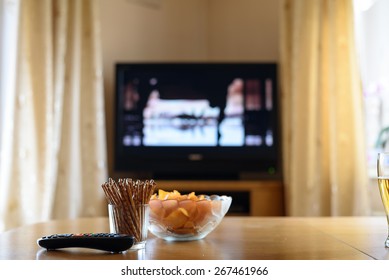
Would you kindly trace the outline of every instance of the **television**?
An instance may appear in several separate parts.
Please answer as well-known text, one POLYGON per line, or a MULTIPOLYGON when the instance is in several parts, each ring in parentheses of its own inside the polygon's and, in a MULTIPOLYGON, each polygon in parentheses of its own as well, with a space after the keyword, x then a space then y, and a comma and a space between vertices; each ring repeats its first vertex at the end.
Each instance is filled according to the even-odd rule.
POLYGON ((118 172, 128 172, 149 178, 174 180, 191 179, 212 179, 275 178, 281 174, 277 68, 276 63, 117 63, 115 71, 115 115, 114 170, 118 172))

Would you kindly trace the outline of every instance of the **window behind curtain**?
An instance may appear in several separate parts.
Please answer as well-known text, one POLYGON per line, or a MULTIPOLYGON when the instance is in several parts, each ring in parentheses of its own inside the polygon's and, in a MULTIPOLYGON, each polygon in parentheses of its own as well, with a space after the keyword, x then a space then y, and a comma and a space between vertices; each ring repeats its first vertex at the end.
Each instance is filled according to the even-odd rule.
POLYGON ((355 31, 364 96, 366 133, 367 155, 370 182, 371 202, 373 213, 382 214, 384 210, 380 199, 377 182, 376 167, 376 163, 377 153, 381 151, 389 151, 389 39, 387 28, 389 25, 389 1, 385 0, 354 0, 355 20, 355 31))
MULTIPOLYGON (((20 0, 0 0, 0 153, 1 153, 4 142, 4 132, 9 130, 10 125, 7 121, 6 116, 9 112, 6 110, 11 110, 11 106, 6 106, 12 99, 15 84, 14 82, 16 70, 18 27, 18 19, 20 0)), ((1 161, 2 155, 0 154, 0 169, 1 167, 1 161)))

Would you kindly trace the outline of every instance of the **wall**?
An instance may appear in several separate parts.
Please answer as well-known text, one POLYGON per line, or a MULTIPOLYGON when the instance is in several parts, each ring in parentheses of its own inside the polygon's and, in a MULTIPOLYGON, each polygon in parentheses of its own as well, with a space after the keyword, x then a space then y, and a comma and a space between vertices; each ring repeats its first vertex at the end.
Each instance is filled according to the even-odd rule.
POLYGON ((115 62, 149 61, 278 61, 278 36, 279 0, 143 0, 100 0, 102 42, 107 121, 108 143, 110 172, 112 171, 114 84, 114 66, 115 62))
POLYGON ((208 44, 208 51, 207 55, 210 60, 251 61, 278 61, 279 27, 279 0, 274 1, 264 0, 209 0, 208 13, 209 14, 207 40, 208 44))

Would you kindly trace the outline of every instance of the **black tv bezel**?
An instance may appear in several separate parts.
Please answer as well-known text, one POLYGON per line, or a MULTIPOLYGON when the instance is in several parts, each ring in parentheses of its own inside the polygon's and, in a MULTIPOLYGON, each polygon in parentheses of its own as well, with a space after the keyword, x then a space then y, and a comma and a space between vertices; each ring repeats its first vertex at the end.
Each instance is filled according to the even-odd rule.
POLYGON ((208 180, 213 179, 222 180, 241 179, 245 178, 252 179, 278 179, 282 177, 281 163, 279 99, 278 70, 277 63, 248 63, 244 62, 224 63, 198 62, 173 63, 163 62, 154 63, 146 62, 122 62, 115 64, 115 82, 114 141, 114 172, 129 172, 139 177, 145 177, 157 179, 180 180, 184 179, 197 180, 208 180), (274 151, 250 147, 149 147, 139 146, 129 148, 131 153, 124 153, 121 141, 121 129, 122 111, 120 107, 122 101, 120 91, 120 72, 134 68, 144 67, 148 68, 171 67, 201 67, 242 67, 259 70, 264 73, 272 73, 270 78, 275 79, 273 100, 274 106, 273 112, 275 116, 274 131, 274 151), (200 160, 189 160, 190 155, 195 157, 200 160))

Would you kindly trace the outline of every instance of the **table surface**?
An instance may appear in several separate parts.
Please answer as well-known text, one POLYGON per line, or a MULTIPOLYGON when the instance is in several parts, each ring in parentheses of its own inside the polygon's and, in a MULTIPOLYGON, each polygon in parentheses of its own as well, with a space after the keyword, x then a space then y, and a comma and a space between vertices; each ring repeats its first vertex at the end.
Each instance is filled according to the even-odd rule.
POLYGON ((72 248, 53 251, 47 251, 37 245, 36 240, 42 236, 57 233, 108 232, 108 221, 107 217, 95 218, 83 218, 72 220, 58 220, 30 225, 4 232, 0 234, 0 259, 14 260, 19 259, 26 260, 33 259, 52 260, 115 259, 124 260, 128 259, 185 260, 199 259, 204 260, 320 260, 358 260, 389 259, 389 250, 383 246, 387 235, 388 229, 385 217, 331 217, 309 218, 281 217, 239 217, 227 216, 215 230, 202 240, 183 242, 168 242, 149 234, 145 250, 129 250, 123 253, 108 253, 103 251, 80 248, 72 248))

